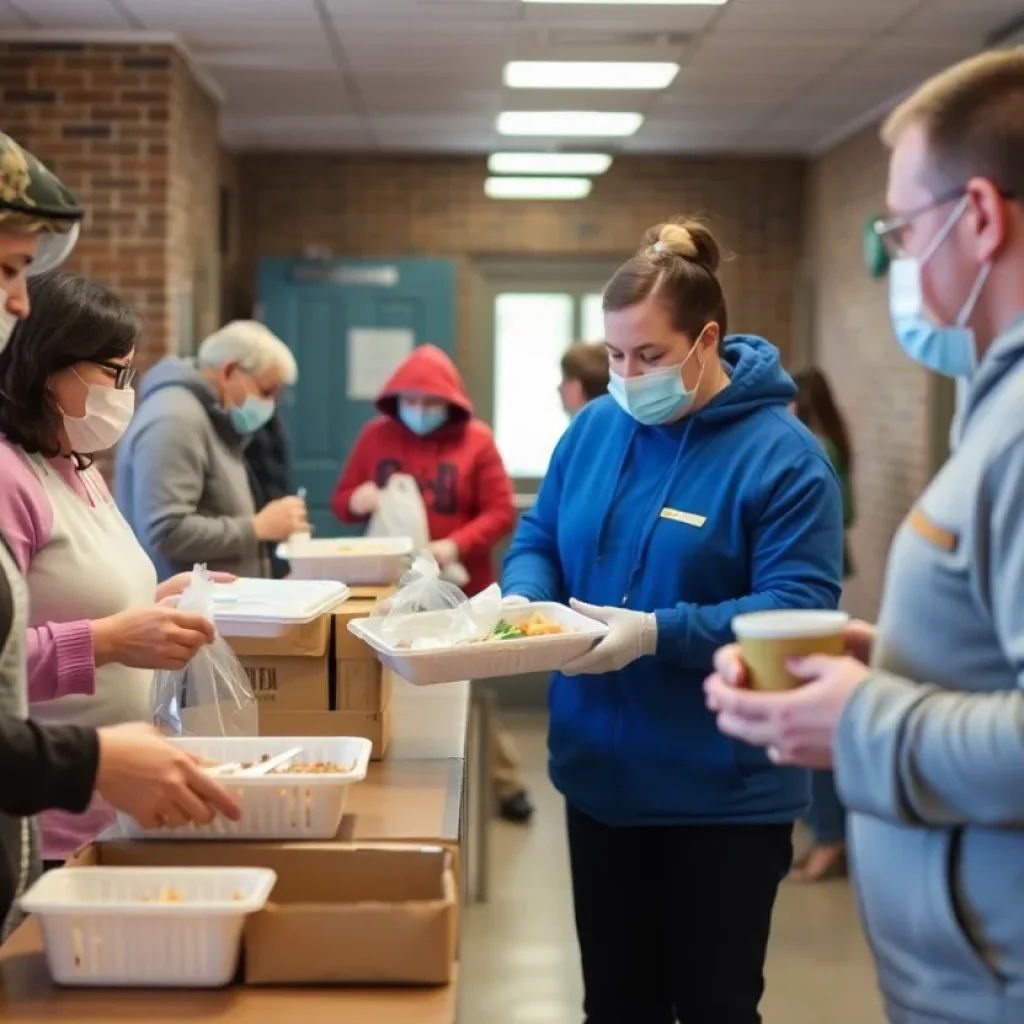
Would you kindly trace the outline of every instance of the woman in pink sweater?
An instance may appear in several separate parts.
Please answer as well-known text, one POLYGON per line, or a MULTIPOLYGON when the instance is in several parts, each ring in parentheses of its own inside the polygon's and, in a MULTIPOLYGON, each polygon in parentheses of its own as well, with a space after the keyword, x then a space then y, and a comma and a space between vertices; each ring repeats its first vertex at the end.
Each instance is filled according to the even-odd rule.
MULTIPOLYGON (((132 360, 141 328, 140 318, 107 290, 61 271, 32 280, 29 287, 33 316, 17 325, 0 357, 0 525, 27 581, 31 609, 27 641, 30 716, 38 722, 98 726, 149 719, 152 670, 183 667, 214 634, 210 622, 159 603, 181 592, 185 578, 172 579, 158 589, 155 570, 118 511, 99 472, 92 465, 92 455, 115 444, 131 418, 134 405, 132 360)), ((41 815, 43 860, 61 862, 113 820, 109 809, 96 800, 82 816, 54 811, 41 815)))

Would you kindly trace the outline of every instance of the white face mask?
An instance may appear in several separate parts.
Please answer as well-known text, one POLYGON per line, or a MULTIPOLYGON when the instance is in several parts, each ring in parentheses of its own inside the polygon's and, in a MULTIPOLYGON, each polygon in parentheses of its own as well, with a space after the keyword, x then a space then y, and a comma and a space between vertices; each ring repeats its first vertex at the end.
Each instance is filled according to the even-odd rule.
POLYGON ((87 389, 87 394, 84 417, 74 417, 63 414, 64 427, 72 451, 85 455, 104 451, 114 446, 124 434, 132 418, 135 405, 135 393, 131 388, 121 389, 105 386, 89 384, 83 381, 87 389))
POLYGON ((5 348, 15 327, 19 321, 18 318, 9 313, 6 308, 8 300, 8 296, 4 290, 0 287, 0 352, 5 348))

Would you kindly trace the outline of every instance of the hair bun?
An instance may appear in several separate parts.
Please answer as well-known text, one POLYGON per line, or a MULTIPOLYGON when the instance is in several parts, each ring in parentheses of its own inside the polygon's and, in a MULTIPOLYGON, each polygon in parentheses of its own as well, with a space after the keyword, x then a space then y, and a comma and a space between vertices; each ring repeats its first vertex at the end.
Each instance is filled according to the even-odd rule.
POLYGON ((648 231, 646 238, 648 246, 657 254, 668 253, 699 265, 713 274, 717 271, 721 257, 719 246, 708 227, 701 221, 690 218, 681 218, 655 226, 648 231))

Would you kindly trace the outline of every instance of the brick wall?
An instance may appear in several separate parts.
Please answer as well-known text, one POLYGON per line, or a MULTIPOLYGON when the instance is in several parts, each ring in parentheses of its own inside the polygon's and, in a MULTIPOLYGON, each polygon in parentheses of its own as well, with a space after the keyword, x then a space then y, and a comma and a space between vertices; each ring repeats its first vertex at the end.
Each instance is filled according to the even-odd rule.
MULTIPOLYGON (((309 246, 325 247, 342 256, 396 256, 425 255, 455 259, 463 270, 473 256, 510 256, 621 257, 638 247, 646 228, 676 213, 708 213, 722 244, 736 256, 722 269, 734 329, 761 333, 787 351, 790 344, 794 269, 800 255, 804 163, 796 160, 701 160, 621 158, 596 183, 591 197, 581 202, 498 202, 484 197, 485 161, 474 158, 388 158, 290 154, 246 154, 240 155, 242 255, 230 287, 238 309, 251 309, 259 256, 297 254, 309 246)), ((460 354, 469 355, 467 274, 460 272, 460 354)))
POLYGON ((828 375, 850 425, 856 463, 854 478, 859 517, 851 535, 856 574, 848 589, 847 599, 854 614, 873 619, 877 611, 889 546, 896 529, 930 477, 931 408, 933 383, 926 372, 901 354, 893 335, 887 308, 887 280, 870 278, 862 263, 862 235, 867 219, 884 211, 887 156, 874 127, 855 136, 815 162, 810 169, 807 199, 807 262, 815 283, 813 342, 817 362, 828 375))
POLYGON ((147 330, 138 359, 143 368, 177 346, 179 297, 205 269, 214 284, 201 290, 197 320, 203 325, 214 325, 219 315, 218 266, 208 264, 209 254, 216 256, 217 146, 215 107, 193 80, 184 61, 171 47, 146 45, 18 44, 0 42, 0 125, 55 170, 88 209, 82 239, 67 266, 113 288, 146 317, 147 330))

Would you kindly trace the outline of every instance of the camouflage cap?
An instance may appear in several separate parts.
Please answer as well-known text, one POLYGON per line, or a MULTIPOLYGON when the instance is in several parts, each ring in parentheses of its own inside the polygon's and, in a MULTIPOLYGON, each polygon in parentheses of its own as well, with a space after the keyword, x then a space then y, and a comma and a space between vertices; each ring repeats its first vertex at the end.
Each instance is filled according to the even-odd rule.
POLYGON ((28 272, 32 274, 42 274, 64 262, 78 240, 78 232, 83 213, 77 199, 58 177, 36 157, 20 146, 9 136, 0 131, 0 231, 22 231, 39 235, 39 250, 28 272))

